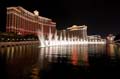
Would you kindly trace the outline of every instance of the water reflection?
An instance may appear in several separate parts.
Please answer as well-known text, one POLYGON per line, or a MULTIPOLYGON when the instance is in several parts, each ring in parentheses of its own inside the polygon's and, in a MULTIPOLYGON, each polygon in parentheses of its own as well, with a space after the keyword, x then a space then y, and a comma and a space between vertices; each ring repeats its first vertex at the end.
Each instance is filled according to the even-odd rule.
POLYGON ((107 51, 108 57, 109 55, 112 59, 116 57, 115 56, 114 44, 110 44, 108 45, 107 46, 107 51))
POLYGON ((91 44, 93 45, 88 45, 88 49, 89 47, 88 51, 90 54, 91 55, 100 55, 105 54, 106 48, 106 44, 91 44))
MULTIPOLYGON (((46 60, 46 58, 48 62, 58 62, 58 60, 58 59, 67 58, 67 63, 72 63, 74 65, 86 65, 84 64, 88 65, 88 45, 75 45, 73 46, 63 46, 59 47, 55 46, 57 47, 52 47, 40 48, 40 53, 39 58, 40 62, 42 62, 46 60)), ((60 59, 59 62, 61 62, 62 64, 62 62, 60 59)))
MULTIPOLYGON (((57 46, 41 48, 37 48, 39 47, 36 45, 25 45, 6 47, 1 47, 0 50, 0 74, 8 79, 30 79, 28 78, 34 79, 45 78, 41 77, 43 74, 44 73, 51 73, 52 69, 54 72, 54 68, 56 69, 55 72, 60 71, 63 69, 63 71, 67 69, 68 71, 72 69, 73 72, 70 73, 72 73, 74 72, 72 68, 73 67, 79 67, 77 71, 78 71, 80 67, 86 67, 93 66, 94 63, 94 67, 98 65, 101 67, 104 63, 107 63, 109 65, 108 63, 109 59, 114 59, 114 61, 118 61, 116 59, 116 55, 120 61, 120 47, 112 44, 107 45, 99 44, 94 44, 90 45, 84 44, 86 45, 82 44, 80 45, 75 45, 57 46), (57 70, 60 68, 61 70, 57 70), (58 64, 57 66, 55 65, 58 64), (107 62, 106 60, 107 58, 107 62)), ((113 63, 111 64, 115 64, 117 63, 113 63)))
POLYGON ((0 48, 1 53, 0 54, 1 55, 0 59, 2 64, 5 68, 2 68, 4 69, 2 70, 7 72, 3 74, 1 70, 0 72, 4 75, 5 75, 10 79, 23 79, 20 77, 25 77, 23 76, 25 71, 26 74, 26 70, 30 68, 33 64, 35 64, 38 57, 36 56, 38 56, 38 52, 34 51, 37 49, 35 45, 35 47, 27 46, 13 46, 11 47, 4 47, 0 48), (4 63, 6 64, 3 64, 4 63))
POLYGON ((114 45, 114 52, 118 59, 120 59, 120 45, 114 45))
POLYGON ((73 46, 72 52, 72 56, 71 57, 72 63, 73 65, 77 65, 78 63, 78 50, 77 52, 76 47, 74 48, 73 46))
POLYGON ((82 65, 88 65, 88 45, 79 45, 77 46, 75 48, 75 45, 72 49, 72 53, 71 58, 73 66, 74 65, 79 65, 77 64, 82 65))

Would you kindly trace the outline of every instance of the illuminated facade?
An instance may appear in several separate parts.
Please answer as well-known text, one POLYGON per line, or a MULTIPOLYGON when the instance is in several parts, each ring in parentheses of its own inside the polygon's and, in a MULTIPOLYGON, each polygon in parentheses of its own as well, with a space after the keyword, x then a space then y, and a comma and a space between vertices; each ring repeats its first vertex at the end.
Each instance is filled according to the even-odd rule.
POLYGON ((51 32, 54 33, 56 29, 56 23, 51 20, 51 19, 40 16, 39 17, 39 12, 36 10, 35 9, 34 13, 30 12, 23 8, 19 6, 17 7, 8 7, 7 10, 7 19, 6 28, 6 32, 12 32, 16 33, 20 35, 35 34, 37 34, 37 31, 41 30, 43 28, 44 35, 48 35, 49 31, 50 28, 51 30, 51 32))
POLYGON ((88 35, 88 40, 101 40, 102 39, 100 35, 90 35, 89 37, 88 35))
POLYGON ((113 34, 109 34, 107 37, 107 42, 109 43, 113 43, 114 41, 115 36, 113 34))
POLYGON ((70 37, 74 36, 76 38, 87 39, 87 26, 84 25, 80 26, 74 25, 71 27, 67 28, 67 34, 71 35, 70 36, 70 37))

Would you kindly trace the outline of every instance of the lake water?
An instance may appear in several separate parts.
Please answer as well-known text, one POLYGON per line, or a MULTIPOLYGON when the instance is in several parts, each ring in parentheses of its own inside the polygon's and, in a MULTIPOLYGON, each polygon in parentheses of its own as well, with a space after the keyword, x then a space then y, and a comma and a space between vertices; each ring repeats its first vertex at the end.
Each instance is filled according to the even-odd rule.
POLYGON ((120 71, 120 46, 119 46, 112 44, 107 44, 109 45, 103 44, 91 44, 93 45, 81 44, 83 45, 79 45, 61 46, 56 46, 50 47, 40 48, 36 45, 26 45, 9 47, 3 48, 5 47, 0 48, 0 79, 100 79, 109 78, 118 79, 120 71))

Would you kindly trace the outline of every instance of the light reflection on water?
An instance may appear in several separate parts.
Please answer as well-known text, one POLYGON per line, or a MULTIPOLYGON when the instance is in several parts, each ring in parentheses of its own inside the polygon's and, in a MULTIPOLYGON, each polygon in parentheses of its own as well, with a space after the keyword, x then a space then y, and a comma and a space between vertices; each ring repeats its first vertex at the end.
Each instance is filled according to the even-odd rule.
POLYGON ((113 44, 109 44, 109 46, 107 46, 108 57, 109 55, 111 58, 115 58, 115 54, 114 45, 113 44))
MULTIPOLYGON (((99 58, 101 57, 101 58, 105 56, 106 59, 110 59, 109 61, 113 60, 115 61, 119 60, 120 52, 120 47, 112 44, 107 45, 99 44, 92 45, 83 44, 81 45, 62 46, 57 46, 41 48, 37 48, 39 47, 35 45, 24 45, 20 46, 4 47, 5 48, 1 47, 0 50, 0 70, 0 74, 3 74, 0 76, 2 76, 8 79, 28 79, 30 78, 35 79, 39 79, 40 77, 40 73, 42 73, 42 70, 51 70, 52 65, 51 65, 52 63, 67 64, 72 65, 72 67, 90 67, 91 65, 93 66, 95 65, 96 67, 96 62, 98 65, 102 65, 103 64, 107 62, 103 60, 102 59, 102 64, 101 64, 101 61, 97 61, 98 59, 99 58), (100 62, 100 64, 98 64, 99 62, 100 62), (95 57, 99 57, 97 58, 95 57), (117 60, 115 60, 116 58, 117 60)), ((111 64, 115 64, 117 63, 113 63, 111 64)), ((59 66, 58 67, 59 69, 59 66)))
MULTIPOLYGON (((43 60, 44 58, 48 60, 48 62, 58 62, 57 59, 60 58, 64 58, 64 57, 68 59, 68 63, 74 63, 72 64, 76 65, 80 64, 81 66, 80 62, 84 63, 84 61, 87 65, 88 63, 88 45, 75 45, 73 46, 65 46, 59 47, 55 46, 57 47, 52 47, 40 48, 40 56, 39 54, 40 58, 39 56, 40 59, 38 60, 43 60)), ((60 62, 62 62, 61 60, 60 62)))

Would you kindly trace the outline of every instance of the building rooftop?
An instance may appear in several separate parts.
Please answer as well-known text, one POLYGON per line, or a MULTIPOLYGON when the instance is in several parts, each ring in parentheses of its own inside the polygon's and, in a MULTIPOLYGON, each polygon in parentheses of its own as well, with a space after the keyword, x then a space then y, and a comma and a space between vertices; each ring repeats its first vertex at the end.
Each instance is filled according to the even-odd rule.
POLYGON ((46 20, 53 21, 50 19, 45 17, 39 16, 39 11, 35 10, 33 13, 27 10, 20 6, 15 7, 17 6, 13 7, 7 7, 7 10, 11 10, 12 9, 18 12, 21 12, 22 11, 30 15, 31 16, 38 16, 38 18, 40 18, 44 20, 46 20))
POLYGON ((81 26, 73 25, 73 26, 66 29, 71 30, 80 30, 87 29, 87 26, 83 25, 81 26))

